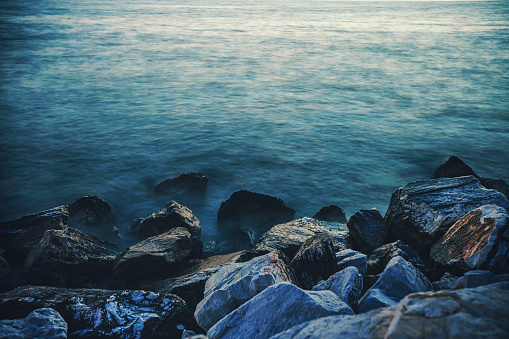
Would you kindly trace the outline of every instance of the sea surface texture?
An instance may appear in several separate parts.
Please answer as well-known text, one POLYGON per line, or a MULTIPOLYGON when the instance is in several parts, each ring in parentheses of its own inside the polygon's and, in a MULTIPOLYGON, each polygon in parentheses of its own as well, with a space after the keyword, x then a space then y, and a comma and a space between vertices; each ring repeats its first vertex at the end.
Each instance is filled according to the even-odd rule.
POLYGON ((359 1, 129 0, 2 0, 0 4, 0 221, 71 202, 87 194, 99 195, 111 204, 123 230, 137 217, 144 217, 165 205, 170 199, 151 195, 156 183, 188 171, 199 171, 210 179, 205 195, 179 201, 193 210, 202 223, 204 241, 217 236, 216 214, 221 202, 240 188, 279 197, 297 210, 296 216, 311 216, 322 207, 333 203, 343 207, 348 217, 360 209, 377 208, 384 214, 393 190, 409 182, 427 178, 452 153, 462 159, 481 175, 509 180, 509 2, 428 2, 359 1))

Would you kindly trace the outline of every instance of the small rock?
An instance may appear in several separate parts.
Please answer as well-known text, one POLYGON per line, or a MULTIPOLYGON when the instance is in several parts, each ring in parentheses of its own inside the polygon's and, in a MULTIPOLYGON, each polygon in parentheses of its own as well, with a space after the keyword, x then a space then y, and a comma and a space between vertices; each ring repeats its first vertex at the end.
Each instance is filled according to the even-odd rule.
POLYGON ((447 290, 454 290, 457 285, 460 278, 455 276, 448 272, 446 272, 439 280, 432 283, 434 291, 447 290))
POLYGON ((395 257, 400 256, 417 268, 423 273, 428 276, 429 271, 422 261, 419 255, 412 247, 400 240, 384 245, 374 250, 369 257, 367 261, 367 274, 372 275, 377 275, 383 272, 389 261, 395 257))
POLYGON ((67 330, 68 326, 66 322, 58 312, 51 308, 40 308, 30 313, 26 318, 11 320, 0 320, 0 338, 40 338, 63 339, 67 339, 67 330))
POLYGON ((340 271, 346 268, 351 266, 356 267, 361 275, 365 275, 367 268, 367 257, 365 254, 350 249, 346 249, 336 253, 337 269, 340 271))
POLYGON ((81 198, 76 201, 68 207, 69 215, 69 225, 75 228, 86 227, 101 227, 108 228, 112 232, 117 223, 116 216, 111 212, 111 207, 108 203, 98 196, 89 195, 81 198))
POLYGON ((343 209, 336 205, 329 205, 329 206, 321 208, 312 218, 318 220, 332 222, 347 223, 348 219, 347 221, 346 215, 343 209))
POLYGON ((462 160, 457 157, 453 155, 449 157, 446 161, 435 170, 433 177, 434 179, 441 178, 450 178, 466 176, 473 176, 477 177, 477 174, 466 164, 462 160))
POLYGON ((165 195, 178 194, 188 192, 194 193, 199 192, 203 192, 206 188, 209 179, 200 173, 194 172, 187 172, 175 178, 168 179, 160 183, 154 188, 153 192, 154 194, 165 195))
POLYGON ((376 248, 384 244, 384 242, 387 236, 387 227, 384 219, 378 210, 374 209, 369 210, 360 210, 350 217, 347 226, 354 241, 354 248, 364 253, 368 254, 376 248))
POLYGON ((350 266, 332 275, 325 281, 323 281, 316 285, 311 289, 314 291, 329 290, 336 294, 339 298, 353 309, 355 310, 363 288, 363 278, 356 267, 350 266))
POLYGON ((476 270, 474 271, 466 272, 464 276, 465 280, 465 288, 473 288, 487 285, 504 281, 509 281, 509 274, 499 274, 497 275, 489 271, 476 270))

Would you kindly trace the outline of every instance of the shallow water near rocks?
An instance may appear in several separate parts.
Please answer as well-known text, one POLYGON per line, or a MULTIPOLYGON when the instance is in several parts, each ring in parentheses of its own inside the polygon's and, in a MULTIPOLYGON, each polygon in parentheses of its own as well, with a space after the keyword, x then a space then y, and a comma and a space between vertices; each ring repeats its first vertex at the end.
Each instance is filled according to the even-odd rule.
POLYGON ((279 197, 297 210, 296 216, 311 216, 322 207, 334 203, 345 209, 348 217, 360 209, 376 207, 384 214, 393 190, 411 181, 428 178, 448 156, 455 153, 482 176, 509 179, 509 7, 506 2, 284 1, 169 1, 71 0, 25 1, 3 0, 0 5, 0 156, 2 163, 0 182, 0 221, 71 202, 87 194, 99 195, 111 204, 123 230, 137 217, 144 217, 165 205, 170 198, 156 198, 150 193, 157 183, 187 171, 199 171, 210 179, 205 195, 178 199, 201 219, 204 240, 217 236, 216 214, 221 202, 242 188, 279 197))

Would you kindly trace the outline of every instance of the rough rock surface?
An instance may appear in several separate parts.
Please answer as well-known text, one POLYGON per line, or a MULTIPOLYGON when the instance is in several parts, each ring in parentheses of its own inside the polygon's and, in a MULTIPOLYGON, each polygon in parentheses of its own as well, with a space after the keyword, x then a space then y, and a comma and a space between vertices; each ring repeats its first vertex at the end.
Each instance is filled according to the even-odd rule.
POLYGON ((388 227, 390 241, 402 240, 411 246, 419 252, 425 252, 458 220, 473 209, 488 204, 493 204, 509 209, 509 202, 504 195, 497 191, 484 188, 475 177, 471 176, 453 178, 445 178, 412 182, 396 190, 393 194, 385 217, 388 227))
POLYGON ((391 260, 377 281, 362 297, 359 301, 358 312, 365 312, 376 308, 395 305, 407 295, 412 293, 428 291, 433 289, 431 282, 417 269, 403 258, 399 256, 391 260))
POLYGON ((348 221, 347 226, 353 239, 353 248, 367 254, 376 248, 384 244, 387 234, 387 226, 384 219, 378 210, 374 209, 369 210, 361 210, 352 215, 348 221))
POLYGON ((320 233, 315 235, 302 244, 292 260, 292 264, 295 270, 296 275, 301 287, 310 290, 318 281, 327 279, 332 274, 336 271, 336 260, 333 242, 331 236, 327 233, 320 233))
POLYGON ((502 193, 506 196, 507 199, 509 199, 509 185, 505 180, 501 179, 483 178, 479 178, 480 181, 483 186, 489 189, 493 189, 498 191, 502 193))
POLYGON ((0 293, 6 291, 10 289, 12 280, 11 273, 10 265, 8 263, 4 258, 0 256, 0 293))
POLYGON ((235 246, 235 250, 239 251, 240 250, 247 250, 251 249, 255 246, 257 237, 256 233, 251 229, 246 227, 241 227, 236 233, 236 235, 234 240, 235 246))
POLYGON ((400 256, 417 268, 423 273, 426 274, 428 270, 423 263, 419 255, 412 247, 400 240, 384 245, 374 250, 370 255, 367 261, 367 274, 372 275, 377 275, 383 272, 389 261, 395 257, 400 256))
POLYGON ((340 271, 348 267, 352 266, 356 267, 360 275, 365 275, 367 270, 367 262, 368 258, 365 254, 350 249, 346 249, 336 253, 337 269, 340 271))
POLYGON ((322 208, 311 218, 316 219, 321 221, 336 222, 343 223, 347 223, 348 219, 347 221, 346 215, 343 209, 336 205, 331 205, 322 208))
POLYGON ((285 339, 324 338, 338 339, 347 338, 359 339, 370 338, 386 338, 390 339, 403 338, 415 338, 419 339, 432 338, 440 339, 459 338, 507 338, 509 334, 509 314, 506 309, 509 301, 509 283, 500 283, 477 288, 452 291, 429 292, 413 294, 406 297, 396 306, 378 309, 354 316, 348 315, 330 316, 303 323, 272 337, 272 339, 285 339))
POLYGON ((355 310, 363 288, 363 278, 356 267, 350 266, 340 271, 329 277, 326 281, 322 281, 311 289, 314 291, 329 290, 336 294, 342 301, 348 304, 351 308, 355 310))
POLYGON ((0 294, 0 319, 13 319, 25 317, 34 310, 44 307, 50 307, 59 312, 68 325, 68 338, 94 338, 105 337, 128 338, 176 338, 181 336, 183 327, 193 330, 199 330, 193 320, 191 313, 182 299, 172 294, 163 294, 134 290, 120 291, 96 289, 70 289, 53 287, 33 286, 23 286, 6 293, 0 294))
POLYGON ((154 188, 153 193, 156 194, 166 195, 178 193, 193 192, 201 192, 205 190, 209 179, 200 173, 194 172, 187 172, 182 174, 175 178, 168 179, 160 183, 154 188))
POLYGON ((281 282, 286 282, 295 283, 296 279, 290 262, 283 252, 275 251, 262 256, 254 258, 247 262, 228 265, 223 267, 206 282, 204 293, 205 297, 198 305, 194 314, 198 323, 203 329, 207 330, 229 313, 262 291, 269 286, 281 282))
POLYGON ((451 156, 442 164, 436 169, 433 175, 433 179, 442 178, 450 178, 466 176, 473 176, 477 177, 477 174, 465 163, 455 155, 451 156))
POLYGON ((333 293, 329 291, 305 291, 290 283, 279 283, 268 288, 223 318, 208 331, 207 335, 210 339, 223 338, 266 338, 290 328, 295 325, 314 319, 335 314, 353 314, 352 310, 333 293))
POLYGON ((108 203, 98 196, 89 195, 81 198, 76 201, 68 207, 69 215, 69 225, 75 228, 86 227, 109 227, 111 231, 116 225, 117 221, 115 215, 111 212, 111 207, 108 203))
POLYGON ((162 275, 173 266, 187 259, 193 249, 193 242, 190 234, 186 228, 178 227, 159 235, 148 238, 126 249, 119 257, 112 272, 116 278, 123 280, 137 280, 159 274, 162 275))
POLYGON ((52 308, 40 308, 29 314, 26 318, 10 320, 0 320, 0 338, 10 339, 37 338, 67 339, 67 324, 60 314, 52 308))
POLYGON ((509 216, 507 210, 497 205, 487 205, 478 208, 470 212, 456 222, 432 248, 430 253, 430 257, 439 263, 448 265, 460 271, 479 270, 489 270, 495 273, 509 273, 509 216))
POLYGON ((475 271, 466 272, 464 276, 465 288, 473 288, 487 285, 504 281, 509 281, 509 274, 495 274, 489 271, 477 270, 475 271))

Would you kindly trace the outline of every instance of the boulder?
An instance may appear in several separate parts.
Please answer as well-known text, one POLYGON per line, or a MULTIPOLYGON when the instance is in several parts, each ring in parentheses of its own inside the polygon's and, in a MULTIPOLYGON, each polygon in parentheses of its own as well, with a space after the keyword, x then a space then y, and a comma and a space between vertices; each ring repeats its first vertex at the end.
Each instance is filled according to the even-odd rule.
POLYGON ((187 229, 182 227, 178 227, 159 235, 148 238, 126 249, 118 258, 112 273, 117 279, 124 280, 138 280, 156 275, 164 275, 169 270, 177 264, 182 262, 189 257, 193 249, 193 243, 191 235, 187 229))
POLYGON ((350 249, 346 249, 336 253, 337 270, 340 271, 348 267, 352 266, 358 269, 359 274, 364 275, 366 274, 367 266, 367 261, 368 257, 364 254, 350 249))
POLYGON ((428 277, 431 272, 423 263, 418 253, 411 246, 400 240, 384 245, 374 250, 370 255, 367 261, 367 275, 377 275, 383 272, 389 261, 395 257, 400 256, 417 268, 428 277))
POLYGON ((192 314, 182 299, 175 295, 132 290, 120 291, 97 289, 73 289, 38 286, 23 286, 0 295, 0 319, 13 319, 25 317, 34 310, 43 307, 49 307, 59 312, 68 325, 68 338, 93 338, 104 337, 127 338, 176 338, 182 335, 183 328, 200 331, 193 320, 192 314))
POLYGON ((498 191, 502 193, 506 196, 507 199, 509 199, 509 185, 505 180, 501 179, 483 178, 479 178, 480 181, 483 186, 489 189, 493 189, 498 191))
POLYGON ((365 312, 376 308, 395 305, 407 295, 412 293, 428 291, 433 289, 431 282, 417 269, 410 263, 406 261, 403 257, 397 256, 392 259, 382 273, 377 281, 362 297, 359 301, 358 312, 365 312))
POLYGON ((332 237, 327 233, 320 233, 313 236, 304 242, 299 249, 292 260, 292 264, 295 270, 296 275, 301 287, 310 290, 318 281, 327 279, 332 274, 336 271, 336 260, 332 237))
POLYGON ((243 226, 262 232, 267 230, 274 225, 292 220, 295 213, 294 209, 286 204, 283 200, 268 195, 242 190, 232 194, 230 198, 222 203, 217 214, 218 228, 237 229, 243 226))
POLYGON ((11 273, 10 265, 8 263, 6 259, 0 256, 0 293, 8 290, 11 288, 11 284, 12 280, 11 273))
POLYGON ((108 203, 98 196, 89 195, 81 198, 76 201, 68 207, 69 215, 69 225, 75 228, 101 227, 113 232, 117 223, 116 216, 111 212, 111 207, 108 203))
POLYGON ((369 210, 361 210, 352 215, 348 221, 347 226, 353 239, 353 248, 363 253, 368 254, 376 248, 384 244, 387 236, 387 226, 384 219, 378 210, 374 209, 369 210))
POLYGON ((322 208, 311 218, 316 219, 321 221, 336 222, 343 223, 347 223, 348 219, 347 221, 346 215, 343 209, 336 205, 331 205, 322 208))
POLYGON ((165 195, 177 194, 186 193, 199 193, 204 191, 208 182, 208 178, 200 173, 194 172, 187 172, 182 174, 175 178, 168 179, 160 183, 154 188, 153 192, 154 194, 165 195))
POLYGON ((390 241, 402 240, 421 253, 426 253, 433 244, 458 220, 472 210, 487 204, 493 204, 509 209, 509 202, 504 195, 497 191, 484 188, 475 177, 471 176, 453 178, 445 178, 413 182, 398 189, 393 193, 385 218, 388 226, 390 241))
POLYGON ((436 169, 433 175, 433 179, 442 178, 450 178, 466 176, 473 176, 478 177, 476 173, 465 163, 455 155, 451 156, 442 164, 436 169))
POLYGON ((353 309, 355 310, 363 288, 363 278, 356 267, 350 266, 332 275, 326 280, 321 282, 313 287, 312 290, 315 291, 329 290, 336 294, 339 298, 353 309))
POLYGON ((198 324, 205 330, 209 329, 222 318, 235 309, 262 291, 269 286, 281 282, 286 282, 295 283, 296 279, 290 262, 283 252, 275 251, 265 255, 254 258, 247 262, 228 265, 222 268, 208 279, 205 286, 204 295, 204 299, 198 304, 194 314, 198 324))
POLYGON ((19 338, 40 338, 63 339, 67 339, 67 324, 60 314, 52 308, 40 308, 30 313, 26 318, 10 320, 0 320, 0 338, 10 339, 19 338))
POLYGON ((329 291, 305 291, 290 283, 279 283, 267 288, 262 292, 223 318, 207 332, 207 337, 211 339, 222 338, 266 338, 299 324, 314 319, 335 314, 353 314, 351 308, 340 300, 335 294, 329 291))
POLYGON ((509 274, 495 274, 489 271, 475 270, 477 271, 466 272, 464 276, 465 284, 464 288, 473 288, 487 285, 504 281, 509 281, 509 274))
POLYGON ((495 273, 509 273, 509 216, 507 210, 497 205, 484 205, 468 213, 454 224, 432 248, 430 253, 430 257, 439 263, 448 265, 451 269, 463 272, 471 270, 489 270, 495 273))

